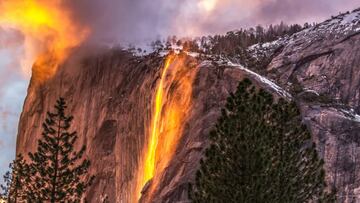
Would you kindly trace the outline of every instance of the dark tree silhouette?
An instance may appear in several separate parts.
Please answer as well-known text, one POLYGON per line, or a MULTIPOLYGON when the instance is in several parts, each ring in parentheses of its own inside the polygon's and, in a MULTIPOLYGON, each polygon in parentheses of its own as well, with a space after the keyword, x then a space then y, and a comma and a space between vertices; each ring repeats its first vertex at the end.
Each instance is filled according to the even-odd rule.
POLYGON ((7 171, 5 175, 4 176, 4 181, 5 185, 1 185, 2 192, 3 190, 2 197, 5 198, 8 202, 9 203, 15 203, 24 200, 26 196, 25 186, 26 182, 26 180, 28 177, 28 166, 23 158, 23 157, 20 153, 15 160, 9 165, 10 171, 7 171))
POLYGON ((31 161, 29 165, 30 169, 30 177, 27 186, 27 200, 31 202, 80 202, 82 196, 86 189, 92 182, 93 176, 89 177, 87 175, 90 165, 90 161, 82 158, 85 151, 85 144, 79 151, 75 151, 74 145, 78 137, 76 132, 69 132, 69 130, 73 117, 65 114, 65 111, 67 107, 64 98, 59 98, 56 103, 54 112, 48 112, 43 127, 42 137, 38 142, 37 152, 33 153, 28 153, 31 161))
POLYGON ((239 84, 236 92, 229 97, 225 108, 215 128, 210 134, 210 139, 212 143, 205 153, 205 157, 201 162, 201 166, 196 175, 195 185, 190 192, 190 196, 193 202, 233 202, 256 203, 268 202, 287 203, 301 203, 313 200, 320 202, 334 202, 334 195, 330 195, 325 192, 326 185, 324 179, 323 161, 318 156, 310 134, 306 127, 301 122, 300 113, 294 102, 288 102, 282 99, 275 101, 271 95, 262 89, 257 90, 250 80, 246 79, 239 84))

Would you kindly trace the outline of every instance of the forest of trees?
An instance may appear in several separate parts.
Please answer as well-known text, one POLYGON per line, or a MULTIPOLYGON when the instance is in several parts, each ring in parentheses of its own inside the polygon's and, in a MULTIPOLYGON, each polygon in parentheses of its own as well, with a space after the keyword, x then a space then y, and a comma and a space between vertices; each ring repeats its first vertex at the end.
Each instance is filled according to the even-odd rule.
MULTIPOLYGON (((243 50, 254 44, 270 42, 282 37, 289 36, 311 26, 307 23, 302 26, 297 24, 289 25, 281 23, 277 25, 271 25, 266 28, 260 25, 256 26, 255 28, 243 29, 228 32, 224 35, 205 36, 203 37, 192 39, 187 38, 179 39, 175 36, 170 37, 165 41, 161 41, 159 40, 152 42, 151 46, 155 50, 167 50, 171 49, 171 46, 174 45, 183 46, 185 50, 199 53, 220 55, 221 54, 231 56, 242 54, 243 50)), ((133 46, 132 48, 134 51, 135 49, 133 46)))
POLYGON ((42 138, 38 140, 37 152, 33 153, 29 153, 29 161, 28 163, 20 153, 10 166, 11 171, 7 172, 4 177, 6 184, 1 186, 3 191, 2 195, 9 203, 26 202, 80 202, 86 189, 91 183, 94 177, 88 174, 88 170, 90 166, 90 161, 82 157, 85 151, 85 145, 78 151, 74 150, 74 145, 78 137, 76 132, 69 131, 73 117, 66 114, 66 103, 63 98, 59 98, 54 107, 54 112, 47 112, 47 116, 42 126, 43 127, 42 138))
MULTIPOLYGON (((205 36, 196 38, 177 38, 176 36, 172 36, 163 41, 157 40, 151 43, 151 47, 155 52, 168 51, 177 46, 183 48, 182 50, 199 53, 201 58, 211 56, 209 59, 213 59, 217 57, 221 56, 238 61, 243 65, 259 72, 271 62, 271 56, 258 56, 258 58, 254 58, 248 49, 251 46, 257 44, 261 44, 273 41, 284 37, 288 37, 304 29, 314 26, 306 23, 302 26, 298 24, 288 25, 284 23, 281 23, 277 25, 271 25, 265 28, 265 27, 259 25, 254 28, 236 30, 228 32, 224 35, 205 36)), ((130 44, 128 50, 131 52, 143 53, 144 50, 139 48, 137 49, 130 44)))
POLYGON ((212 143, 205 153, 205 158, 201 160, 200 167, 196 175, 195 185, 191 186, 189 195, 193 201, 198 203, 213 202, 227 202, 260 203, 264 202, 289 203, 300 203, 312 201, 321 202, 335 202, 334 190, 326 193, 325 174, 323 167, 323 160, 319 158, 309 132, 304 124, 302 124, 299 110, 294 102, 288 102, 283 99, 275 101, 272 95, 264 90, 256 88, 248 78, 239 84, 236 92, 229 97, 225 108, 214 129, 209 136, 212 143))

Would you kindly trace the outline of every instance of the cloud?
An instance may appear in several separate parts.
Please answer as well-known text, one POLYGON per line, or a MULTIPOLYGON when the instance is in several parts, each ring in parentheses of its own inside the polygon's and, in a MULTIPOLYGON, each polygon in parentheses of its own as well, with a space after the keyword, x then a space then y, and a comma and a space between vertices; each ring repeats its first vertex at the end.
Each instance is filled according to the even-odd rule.
MULTIPOLYGON (((1 156, 0 161, 0 176, 8 169, 8 165, 13 159, 15 154, 15 150, 17 127, 22 105, 26 95, 27 79, 23 76, 19 62, 22 55, 23 36, 18 31, 10 29, 4 29, 0 27, 0 152, 1 156)), ((2 183, 2 179, 0 179, 0 183, 2 183)))
POLYGON ((177 0, 173 1, 163 0, 144 0, 140 1, 126 0, 107 0, 103 1, 93 0, 79 0, 75 1, 67 0, 66 5, 73 13, 78 21, 91 27, 93 33, 91 39, 93 41, 107 42, 120 41, 127 41, 127 42, 153 38, 163 34, 168 27, 171 18, 176 11, 177 0))
POLYGON ((302 24, 306 22, 320 22, 331 17, 331 15, 336 15, 340 12, 343 12, 357 8, 359 4, 358 0, 301 0, 303 1, 292 0, 218 0, 216 7, 210 13, 201 12, 201 9, 194 9, 192 15, 184 15, 184 11, 178 14, 182 17, 174 19, 180 19, 178 24, 176 22, 177 28, 186 27, 190 24, 198 30, 198 34, 202 35, 218 33, 224 33, 230 30, 249 27, 253 27, 260 24, 265 26, 282 22, 282 21, 289 24, 294 23, 302 24))
POLYGON ((357 7, 359 2, 356 0, 304 0, 300 1, 286 0, 269 0, 262 3, 255 15, 261 22, 269 24, 270 23, 282 21, 288 21, 291 23, 317 22, 328 18, 332 15, 336 15, 340 12, 354 9, 357 7))
MULTIPOLYGON (((359 4, 358 0, 236 0, 75 0, 63 0, 64 5, 72 14, 76 22, 91 28, 92 33, 88 41, 90 43, 136 43, 144 40, 149 41, 161 37, 165 38, 170 35, 187 36, 198 36, 225 32, 243 27, 254 26, 260 24, 267 25, 281 22, 294 23, 314 22, 323 20, 342 11, 355 9, 359 4)), ((26 92, 27 81, 21 74, 20 57, 24 55, 23 50, 24 38, 17 30, 5 29, 0 28, 0 138, 0 174, 5 171, 9 162, 14 158, 17 124, 26 92)))
POLYGON ((24 40, 24 38, 22 34, 18 31, 14 29, 5 29, 1 27, 0 28, 0 50, 3 49, 11 49, 14 47, 22 46, 20 45, 23 44, 24 40))
POLYGON ((7 85, 11 84, 15 81, 25 79, 24 74, 21 69, 20 63, 23 55, 23 47, 24 39, 22 35, 18 31, 11 29, 4 29, 0 27, 0 100, 3 95, 4 90, 8 88, 7 85))
POLYGON ((358 4, 358 0, 305 0, 301 1, 291 0, 181 0, 143 0, 139 1, 127 0, 106 0, 102 1, 94 0, 76 0, 78 1, 67 0, 64 5, 71 10, 78 21, 89 26, 93 32, 90 41, 95 42, 111 43, 118 42, 135 42, 143 40, 155 39, 160 36, 165 37, 173 34, 182 36, 191 35, 204 35, 218 33, 222 33, 243 27, 254 26, 260 24, 267 25, 281 22, 294 23, 317 22, 325 19, 340 12, 355 9, 358 4))

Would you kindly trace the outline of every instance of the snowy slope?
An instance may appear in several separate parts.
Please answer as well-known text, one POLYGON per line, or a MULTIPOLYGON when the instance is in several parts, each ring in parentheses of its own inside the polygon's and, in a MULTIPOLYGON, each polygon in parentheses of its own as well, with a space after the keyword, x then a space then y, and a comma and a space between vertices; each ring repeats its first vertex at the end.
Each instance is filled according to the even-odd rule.
POLYGON ((272 42, 265 43, 261 44, 256 44, 248 48, 248 51, 252 54, 254 58, 264 54, 269 55, 273 54, 275 50, 281 47, 286 45, 291 44, 298 49, 308 46, 316 41, 323 40, 335 39, 340 41, 350 36, 360 33, 360 8, 350 12, 344 13, 316 25, 303 30, 291 36, 278 39, 272 42), (295 46, 300 44, 302 44, 302 46, 295 46))

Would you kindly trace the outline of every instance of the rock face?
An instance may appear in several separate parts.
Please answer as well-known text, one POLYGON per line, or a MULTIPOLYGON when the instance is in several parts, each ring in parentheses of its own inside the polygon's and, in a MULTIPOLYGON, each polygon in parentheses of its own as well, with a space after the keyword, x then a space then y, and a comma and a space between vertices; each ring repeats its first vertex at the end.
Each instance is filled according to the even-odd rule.
POLYGON ((137 167, 138 158, 144 143, 144 125, 149 119, 147 115, 152 95, 152 90, 158 69, 149 68, 161 66, 155 59, 144 62, 139 62, 130 55, 115 51, 107 54, 82 60, 82 65, 73 66, 69 64, 64 66, 53 79, 40 86, 34 86, 30 85, 19 125, 19 132, 17 144, 17 152, 25 154, 36 149, 37 140, 41 135, 41 122, 43 122, 45 112, 51 109, 56 99, 60 96, 66 98, 69 107, 68 112, 74 115, 73 128, 79 135, 78 144, 87 144, 86 154, 92 163, 90 173, 96 174, 96 178, 85 198, 91 202, 99 202, 107 197, 110 202, 128 202, 129 196, 127 192, 133 189, 132 181, 137 167))
POLYGON ((325 160, 328 184, 338 189, 338 199, 342 202, 360 202, 360 178, 359 163, 360 131, 360 35, 358 28, 349 30, 347 26, 336 28, 341 24, 348 23, 359 26, 359 10, 333 19, 320 24, 315 30, 305 30, 294 35, 272 61, 267 68, 268 77, 284 88, 292 92, 302 108, 304 119, 309 125, 315 140, 318 144, 319 153, 325 160), (344 21, 352 16, 352 22, 344 21), (326 27, 321 33, 317 30, 326 27), (329 32, 335 27, 335 31, 329 32))
MULTIPOLYGON (((150 124, 154 95, 163 65, 164 58, 158 56, 142 58, 138 58, 125 51, 116 51, 112 50, 98 56, 87 57, 76 62, 66 64, 60 69, 55 77, 40 86, 30 84, 22 115, 20 120, 17 147, 17 153, 25 154, 36 149, 37 139, 41 137, 41 124, 44 120, 45 112, 52 109, 55 101, 59 96, 66 98, 69 106, 68 112, 74 115, 73 130, 77 130, 80 138, 78 144, 87 144, 86 154, 92 163, 90 173, 97 175, 94 183, 86 195, 86 199, 90 202, 101 202, 106 198, 111 202, 135 202, 136 176, 140 158, 146 143, 148 128, 150 124)), ((238 82, 244 75, 242 70, 231 67, 220 67, 207 63, 200 65, 193 86, 193 109, 188 120, 176 153, 168 168, 164 173, 160 186, 155 192, 153 197, 155 202, 170 202, 187 199, 187 183, 191 180, 201 155, 201 150, 207 144, 206 135, 218 116, 220 108, 224 104, 229 93, 235 90, 238 82)), ((188 62, 194 62, 194 58, 188 56, 188 62)))
MULTIPOLYGON (((262 71, 263 77, 241 66, 229 62, 205 61, 187 56, 187 63, 196 64, 197 72, 193 85, 191 113, 184 124, 184 129, 171 162, 159 178, 160 183, 153 193, 150 200, 145 200, 149 195, 150 180, 144 188, 142 202, 187 202, 188 182, 192 181, 204 148, 208 145, 207 134, 217 119, 229 93, 234 91, 239 81, 245 77, 249 77, 259 86, 267 89, 277 96, 296 100, 301 108, 303 118, 311 130, 320 155, 324 158, 328 184, 337 188, 339 202, 360 202, 360 171, 359 167, 360 137, 360 65, 360 35, 353 28, 351 32, 342 32, 346 27, 360 25, 354 17, 350 23, 341 24, 351 16, 357 16, 357 12, 324 23, 296 34, 288 39, 276 44, 272 62, 262 71)), ((41 135, 41 124, 47 111, 51 109, 56 99, 60 96, 67 98, 70 113, 75 116, 73 127, 77 130, 80 137, 78 143, 87 145, 86 155, 92 162, 91 173, 96 174, 95 182, 85 196, 89 202, 103 202, 104 198, 111 202, 136 202, 136 176, 143 151, 148 139, 148 130, 151 120, 154 97, 163 66, 164 58, 155 54, 144 57, 137 57, 125 51, 110 50, 105 53, 71 60, 60 69, 54 78, 39 86, 30 84, 20 121, 17 145, 17 153, 25 153, 35 150, 38 139, 41 135)))

